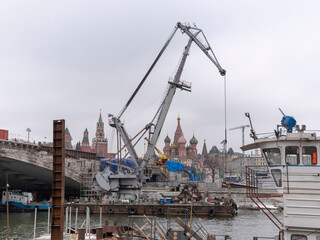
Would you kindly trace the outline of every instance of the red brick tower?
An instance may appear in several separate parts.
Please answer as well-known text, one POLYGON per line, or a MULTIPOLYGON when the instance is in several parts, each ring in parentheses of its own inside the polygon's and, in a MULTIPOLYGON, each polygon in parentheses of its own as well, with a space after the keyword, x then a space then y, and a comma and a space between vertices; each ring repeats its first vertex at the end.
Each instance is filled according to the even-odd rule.
POLYGON ((93 140, 93 144, 92 145, 93 152, 96 152, 98 158, 99 157, 104 158, 108 156, 108 142, 106 137, 105 139, 104 127, 104 123, 102 120, 101 109, 98 121, 96 127, 96 136, 93 140))
POLYGON ((208 153, 206 144, 206 140, 204 140, 204 143, 201 155, 202 164, 205 166, 207 166, 208 157, 208 153))
POLYGON ((80 146, 81 151, 87 152, 91 152, 90 144, 89 143, 89 139, 88 135, 89 133, 87 129, 87 127, 84 132, 84 134, 82 142, 81 147, 80 146))
POLYGON ((65 132, 65 149, 73 149, 71 141, 72 141, 72 138, 69 130, 68 127, 66 127, 65 132))
POLYGON ((164 155, 167 157, 171 156, 170 155, 170 143, 171 141, 169 137, 168 138, 168 134, 164 141, 165 143, 165 147, 163 149, 164 155))

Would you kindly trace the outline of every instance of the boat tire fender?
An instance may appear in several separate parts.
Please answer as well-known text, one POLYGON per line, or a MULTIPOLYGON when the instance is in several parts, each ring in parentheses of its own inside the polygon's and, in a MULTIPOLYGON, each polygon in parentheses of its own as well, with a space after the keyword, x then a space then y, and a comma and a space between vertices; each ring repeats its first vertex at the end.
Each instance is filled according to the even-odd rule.
POLYGON ((232 198, 230 202, 231 202, 233 208, 237 211, 238 211, 238 208, 236 203, 232 198))
POLYGON ((114 212, 113 208, 109 207, 107 211, 108 211, 108 214, 113 214, 114 212))
POLYGON ((164 208, 163 207, 159 207, 157 210, 157 215, 163 215, 164 213, 164 208))
POLYGON ((129 209, 128 210, 130 215, 136 215, 137 213, 137 209, 133 207, 129 207, 129 209))
POLYGON ((236 211, 234 207, 233 206, 232 204, 231 208, 231 212, 232 216, 235 216, 236 215, 236 211))
POLYGON ((215 216, 216 212, 217 211, 213 208, 210 208, 208 212, 208 216, 211 217, 215 216))

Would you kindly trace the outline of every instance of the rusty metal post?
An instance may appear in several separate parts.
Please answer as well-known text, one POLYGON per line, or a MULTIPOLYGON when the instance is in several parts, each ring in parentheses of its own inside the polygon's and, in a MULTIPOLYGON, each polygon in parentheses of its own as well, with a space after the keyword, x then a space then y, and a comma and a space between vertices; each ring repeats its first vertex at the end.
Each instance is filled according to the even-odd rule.
POLYGON ((53 123, 53 173, 52 196, 52 210, 51 233, 51 239, 59 240, 63 240, 64 215, 65 186, 65 120, 54 120, 53 123))
POLYGON ((86 229, 84 228, 79 228, 78 231, 78 240, 84 240, 85 239, 85 235, 86 229))
POLYGON ((96 239, 99 240, 103 239, 103 227, 97 227, 96 230, 96 239))
POLYGON ((9 194, 8 190, 9 186, 8 179, 8 173, 6 173, 6 202, 7 218, 7 239, 10 239, 9 232, 9 194))

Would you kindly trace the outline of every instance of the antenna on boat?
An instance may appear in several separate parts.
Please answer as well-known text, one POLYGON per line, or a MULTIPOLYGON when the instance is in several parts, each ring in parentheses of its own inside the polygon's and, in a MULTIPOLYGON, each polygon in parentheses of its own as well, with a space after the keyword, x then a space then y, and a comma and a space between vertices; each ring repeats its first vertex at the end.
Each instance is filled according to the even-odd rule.
POLYGON ((247 112, 246 114, 245 112, 245 116, 248 117, 250 125, 251 131, 250 129, 251 132, 250 137, 254 139, 255 141, 257 138, 255 131, 254 131, 250 115, 251 114, 247 112))

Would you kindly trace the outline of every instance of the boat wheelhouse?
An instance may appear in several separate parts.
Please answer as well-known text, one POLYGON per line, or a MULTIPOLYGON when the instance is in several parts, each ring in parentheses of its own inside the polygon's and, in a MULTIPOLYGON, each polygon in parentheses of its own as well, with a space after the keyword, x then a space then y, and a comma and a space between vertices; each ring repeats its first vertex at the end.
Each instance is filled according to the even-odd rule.
POLYGON ((282 135, 280 131, 275 131, 274 137, 260 139, 256 139, 253 128, 251 131, 255 142, 242 147, 243 151, 259 148, 267 161, 270 171, 275 183, 278 193, 282 194, 284 210, 283 213, 283 222, 280 227, 279 237, 274 239, 287 240, 320 240, 320 161, 319 157, 320 151, 320 140, 315 133, 306 132, 306 128, 303 124, 300 128, 297 124, 294 131, 289 129, 286 134, 282 135))

